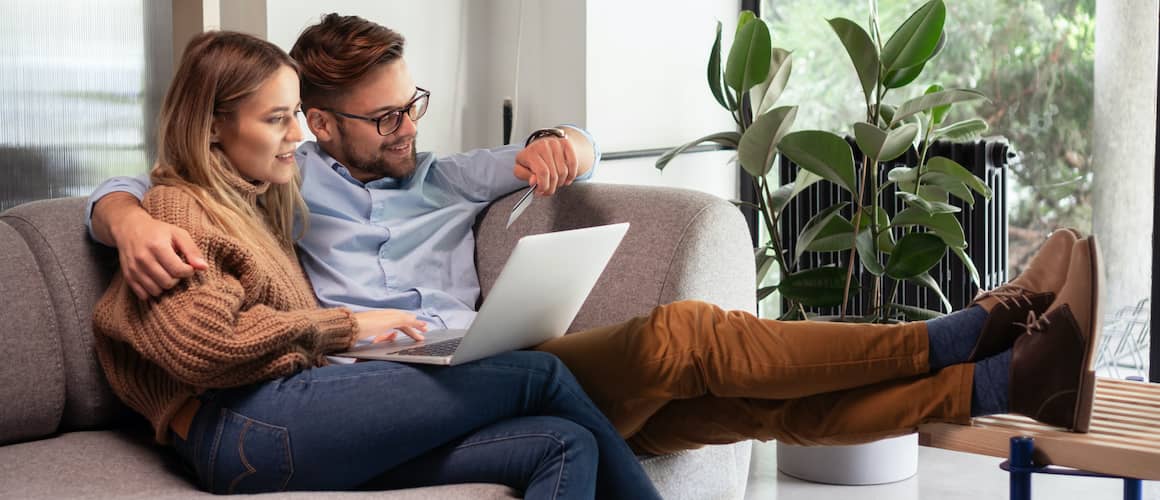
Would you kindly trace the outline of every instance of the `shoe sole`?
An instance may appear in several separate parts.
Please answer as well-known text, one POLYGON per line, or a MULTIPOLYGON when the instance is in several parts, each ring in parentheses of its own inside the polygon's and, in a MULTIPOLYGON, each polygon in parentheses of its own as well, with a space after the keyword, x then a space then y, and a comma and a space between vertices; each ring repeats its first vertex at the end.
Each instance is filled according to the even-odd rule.
POLYGON ((1096 378, 1093 364, 1095 351, 1100 335, 1101 320, 1098 308, 1099 302, 1099 275, 1100 263, 1102 258, 1096 236, 1092 235, 1088 239, 1089 249, 1092 260, 1091 271, 1092 294, 1090 328, 1091 333, 1087 341, 1081 378, 1078 389, 1078 402, 1075 410, 1073 431, 1081 433, 1089 432, 1093 413, 1094 393, 1096 378))

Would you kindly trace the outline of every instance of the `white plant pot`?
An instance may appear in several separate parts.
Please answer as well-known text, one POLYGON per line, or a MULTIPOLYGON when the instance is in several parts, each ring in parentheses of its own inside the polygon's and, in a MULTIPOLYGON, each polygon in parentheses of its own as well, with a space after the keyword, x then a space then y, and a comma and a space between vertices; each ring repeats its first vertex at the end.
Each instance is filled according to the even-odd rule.
POLYGON ((918 437, 916 433, 881 440, 865 444, 848 446, 816 446, 806 447, 777 443, 777 456, 778 468, 781 472, 799 479, 814 482, 844 485, 865 485, 895 482, 909 478, 917 474, 918 452, 918 437))

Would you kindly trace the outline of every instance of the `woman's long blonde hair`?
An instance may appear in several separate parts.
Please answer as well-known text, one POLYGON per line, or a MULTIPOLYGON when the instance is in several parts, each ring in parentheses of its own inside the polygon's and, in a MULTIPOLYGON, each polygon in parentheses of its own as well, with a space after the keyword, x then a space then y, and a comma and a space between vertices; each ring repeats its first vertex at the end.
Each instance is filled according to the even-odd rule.
POLYGON ((158 159, 151 173, 153 184, 177 186, 190 192, 213 220, 229 233, 244 240, 262 243, 272 242, 293 254, 295 215, 305 224, 306 207, 300 192, 301 177, 297 172, 288 184, 270 186, 256 201, 247 198, 229 183, 229 179, 240 175, 219 147, 211 143, 212 127, 215 116, 223 116, 236 111, 241 102, 256 91, 283 66, 292 68, 298 74, 298 65, 275 45, 247 34, 224 31, 210 31, 195 36, 186 47, 178 69, 164 99, 159 117, 159 142, 158 159))

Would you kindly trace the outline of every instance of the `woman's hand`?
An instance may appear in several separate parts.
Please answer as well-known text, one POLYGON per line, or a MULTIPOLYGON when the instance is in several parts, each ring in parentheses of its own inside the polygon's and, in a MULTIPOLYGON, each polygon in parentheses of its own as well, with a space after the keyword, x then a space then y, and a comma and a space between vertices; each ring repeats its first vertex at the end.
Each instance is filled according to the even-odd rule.
POLYGON ((400 310, 384 309, 353 313, 359 327, 358 340, 371 339, 376 343, 394 340, 400 331, 418 342, 424 339, 422 332, 426 331, 428 327, 426 323, 417 319, 415 315, 400 310))

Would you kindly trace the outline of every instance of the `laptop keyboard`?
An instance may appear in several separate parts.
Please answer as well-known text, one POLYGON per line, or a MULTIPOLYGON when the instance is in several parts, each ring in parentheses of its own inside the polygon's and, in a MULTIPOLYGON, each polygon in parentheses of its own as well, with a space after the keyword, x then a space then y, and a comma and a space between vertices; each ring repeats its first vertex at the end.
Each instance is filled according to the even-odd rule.
POLYGON ((399 351, 393 354, 400 355, 429 356, 441 357, 448 356, 454 353, 463 337, 460 337, 435 343, 428 344, 399 351))

